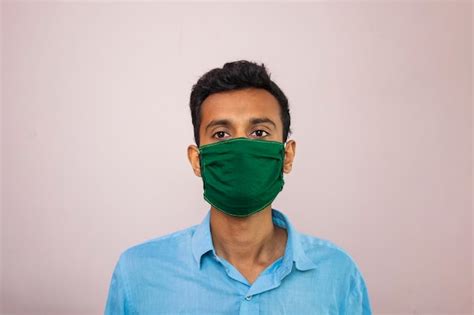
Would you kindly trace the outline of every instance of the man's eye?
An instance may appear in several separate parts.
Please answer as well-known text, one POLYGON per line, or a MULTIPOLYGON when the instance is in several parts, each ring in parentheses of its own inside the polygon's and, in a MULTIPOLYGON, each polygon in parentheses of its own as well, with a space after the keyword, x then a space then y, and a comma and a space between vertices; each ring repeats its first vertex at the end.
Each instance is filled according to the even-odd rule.
POLYGON ((220 139, 224 138, 227 134, 227 133, 223 131, 219 131, 213 134, 214 139, 215 138, 220 139))
POLYGON ((253 135, 257 137, 264 137, 270 134, 267 134, 269 133, 263 130, 254 130, 256 131, 252 132, 252 136, 253 135))

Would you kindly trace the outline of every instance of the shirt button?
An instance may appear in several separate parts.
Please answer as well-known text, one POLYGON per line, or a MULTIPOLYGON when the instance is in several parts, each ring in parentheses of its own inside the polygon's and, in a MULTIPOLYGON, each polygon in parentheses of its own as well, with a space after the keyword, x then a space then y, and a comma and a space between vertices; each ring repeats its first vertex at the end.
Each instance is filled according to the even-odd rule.
POLYGON ((252 297, 251 295, 248 296, 247 297, 246 295, 245 300, 249 301, 253 298, 252 297))

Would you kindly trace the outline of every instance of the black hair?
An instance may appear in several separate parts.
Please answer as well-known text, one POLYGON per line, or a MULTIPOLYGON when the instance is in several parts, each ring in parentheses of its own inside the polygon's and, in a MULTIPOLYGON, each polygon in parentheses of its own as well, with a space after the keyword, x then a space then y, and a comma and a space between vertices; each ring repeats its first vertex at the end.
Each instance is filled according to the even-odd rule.
POLYGON ((225 63, 222 68, 216 68, 209 71, 200 77, 196 84, 193 85, 190 97, 190 107, 194 132, 195 143, 199 146, 199 133, 201 118, 201 105, 208 96, 214 93, 247 88, 256 88, 265 89, 277 99, 280 106, 280 114, 283 126, 283 142, 286 142, 288 136, 291 132, 290 127, 290 114, 289 110, 288 99, 278 85, 270 79, 270 73, 268 73, 263 63, 259 65, 256 63, 245 60, 236 61, 225 63))

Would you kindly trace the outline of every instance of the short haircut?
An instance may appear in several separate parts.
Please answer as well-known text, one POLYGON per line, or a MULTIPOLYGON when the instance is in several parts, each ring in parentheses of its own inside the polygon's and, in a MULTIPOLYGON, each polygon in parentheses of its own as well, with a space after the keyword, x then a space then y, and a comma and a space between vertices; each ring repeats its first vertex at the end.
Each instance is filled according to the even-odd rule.
POLYGON ((221 68, 216 68, 209 71, 200 77, 196 84, 193 85, 189 104, 191 112, 195 142, 199 147, 199 132, 201 120, 201 106, 205 99, 211 94, 225 91, 236 90, 247 88, 257 88, 264 89, 273 95, 277 100, 280 106, 280 115, 283 127, 283 142, 286 142, 288 136, 291 132, 290 127, 290 114, 289 110, 288 99, 278 85, 270 79, 270 73, 268 73, 263 63, 260 65, 256 63, 245 60, 241 60, 227 63, 221 68))

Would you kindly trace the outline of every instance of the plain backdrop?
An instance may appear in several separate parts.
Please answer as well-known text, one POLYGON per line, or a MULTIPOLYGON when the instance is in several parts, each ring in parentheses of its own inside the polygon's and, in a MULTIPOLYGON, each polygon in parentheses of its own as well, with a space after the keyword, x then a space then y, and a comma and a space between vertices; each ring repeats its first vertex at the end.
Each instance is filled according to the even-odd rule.
POLYGON ((470 314, 472 310, 473 252, 472 231, 472 27, 473 4, 468 1, 432 1, 280 3, 220 3, 16 2, 1 2, 2 65, 2 203, 2 314, 102 314, 113 269, 121 252, 134 244, 200 223, 209 207, 202 198, 202 180, 194 175, 186 157, 186 146, 194 142, 188 104, 191 87, 204 72, 230 61, 246 59, 265 64, 290 101, 293 135, 298 147, 294 168, 273 207, 285 212, 300 231, 335 242, 352 255, 366 279, 374 314, 470 314))

